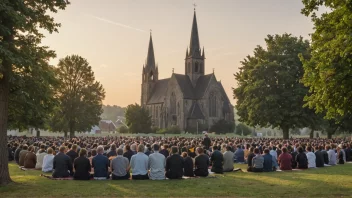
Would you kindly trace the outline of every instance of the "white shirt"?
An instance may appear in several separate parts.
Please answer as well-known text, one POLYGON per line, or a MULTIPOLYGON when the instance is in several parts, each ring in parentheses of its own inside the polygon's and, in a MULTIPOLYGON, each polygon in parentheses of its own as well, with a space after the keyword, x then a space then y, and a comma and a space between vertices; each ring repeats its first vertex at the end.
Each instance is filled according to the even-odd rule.
POLYGON ((270 155, 272 155, 275 159, 277 162, 277 152, 274 150, 270 150, 270 155))
POLYGON ((53 163, 54 155, 52 154, 49 154, 45 155, 43 160, 42 171, 45 172, 49 172, 53 170, 53 163))
POLYGON ((40 153, 36 154, 37 161, 35 167, 37 169, 42 169, 44 156, 48 154, 44 152, 41 153, 39 154, 40 153))
POLYGON ((306 154, 308 161, 308 168, 316 168, 316 157, 314 153, 312 152, 307 152, 306 154))
POLYGON ((334 150, 332 149, 331 149, 328 151, 329 165, 336 165, 336 154, 334 150))

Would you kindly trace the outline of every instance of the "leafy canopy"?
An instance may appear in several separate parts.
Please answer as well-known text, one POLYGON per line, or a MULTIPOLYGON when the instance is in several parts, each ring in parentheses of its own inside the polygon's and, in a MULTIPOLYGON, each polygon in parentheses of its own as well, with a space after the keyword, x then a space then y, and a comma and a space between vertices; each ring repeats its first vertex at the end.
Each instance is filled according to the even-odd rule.
POLYGON ((305 98, 310 108, 313 108, 320 112, 326 113, 326 118, 340 120, 340 116, 344 116, 352 113, 352 108, 351 104, 352 98, 352 13, 352 2, 349 0, 344 1, 338 0, 302 0, 305 7, 301 10, 303 15, 310 16, 314 24, 315 31, 311 38, 312 42, 311 46, 312 50, 311 54, 311 58, 301 57, 304 64, 305 73, 303 79, 304 84, 310 88, 310 95, 305 98), (316 11, 323 6, 327 7, 331 11, 318 15, 316 11))
POLYGON ((130 133, 150 133, 151 131, 151 124, 152 126, 151 116, 149 115, 149 111, 145 108, 144 108, 137 104, 132 104, 127 106, 125 114, 126 122, 127 125, 130 133))
POLYGON ((284 130, 284 138, 288 138, 288 130, 297 126, 303 125, 307 114, 302 106, 304 105, 303 99, 308 90, 300 81, 303 75, 303 69, 302 64, 298 56, 299 53, 304 57, 309 57, 309 43, 301 37, 294 37, 289 34, 281 35, 270 35, 265 39, 267 48, 259 46, 255 48, 253 56, 248 55, 241 63, 240 71, 234 75, 238 83, 238 87, 234 89, 234 96, 237 101, 236 109, 241 121, 251 126, 256 126, 267 127, 265 126, 279 127, 284 130))

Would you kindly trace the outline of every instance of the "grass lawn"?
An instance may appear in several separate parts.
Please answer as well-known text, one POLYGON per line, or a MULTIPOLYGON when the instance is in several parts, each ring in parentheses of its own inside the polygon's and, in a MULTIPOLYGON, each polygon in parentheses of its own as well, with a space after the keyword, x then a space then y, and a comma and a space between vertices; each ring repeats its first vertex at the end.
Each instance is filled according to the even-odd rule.
MULTIPOLYGON (((352 164, 341 165, 330 167, 300 171, 261 173, 234 172, 216 176, 218 178, 207 178, 180 180, 152 181, 79 181, 59 181, 51 180, 39 176, 41 171, 21 171, 16 164, 10 163, 10 174, 15 183, 5 187, 0 187, 0 198, 17 197, 115 197, 119 197, 123 196, 128 197, 218 197, 222 196, 233 197, 331 197, 352 197, 352 164)), ((245 169, 246 165, 239 165, 235 164, 235 167, 245 169)))

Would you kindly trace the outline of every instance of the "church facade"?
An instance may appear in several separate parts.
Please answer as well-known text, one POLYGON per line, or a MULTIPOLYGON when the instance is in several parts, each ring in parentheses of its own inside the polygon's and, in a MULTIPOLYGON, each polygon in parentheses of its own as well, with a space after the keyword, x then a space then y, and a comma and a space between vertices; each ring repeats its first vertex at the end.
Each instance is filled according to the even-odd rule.
POLYGON ((202 51, 200 46, 196 15, 196 11, 194 14, 189 49, 186 50, 185 63, 185 74, 180 74, 172 73, 171 78, 159 79, 158 66, 155 61, 154 51, 152 37, 150 36, 147 59, 142 71, 141 100, 141 105, 149 110, 152 120, 153 126, 161 128, 167 128, 173 126, 177 126, 182 130, 188 131, 194 129, 200 125, 204 127, 209 128, 216 122, 221 119, 232 121, 234 120, 233 107, 220 81, 217 80, 214 72, 210 74, 205 74, 205 56, 204 47, 202 51))

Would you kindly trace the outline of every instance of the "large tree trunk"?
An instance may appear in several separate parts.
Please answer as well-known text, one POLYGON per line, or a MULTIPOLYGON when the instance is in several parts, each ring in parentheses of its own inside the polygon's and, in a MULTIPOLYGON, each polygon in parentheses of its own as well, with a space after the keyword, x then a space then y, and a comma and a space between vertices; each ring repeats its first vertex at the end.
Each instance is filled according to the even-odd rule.
POLYGON ((314 129, 311 129, 310 134, 310 139, 313 139, 314 137, 314 129))
POLYGON ((0 78, 0 185, 6 185, 10 183, 12 181, 9 174, 8 159, 7 142, 7 126, 8 118, 9 86, 9 80, 7 75, 3 74, 0 78))
POLYGON ((75 133, 74 131, 74 127, 72 122, 70 122, 69 130, 70 134, 70 138, 73 138, 75 133))
POLYGON ((327 133, 327 137, 328 139, 332 139, 333 132, 330 130, 328 130, 327 133))
POLYGON ((40 137, 40 130, 38 129, 36 129, 36 137, 40 137))
POLYGON ((283 139, 289 139, 289 127, 282 127, 283 133, 283 139))

